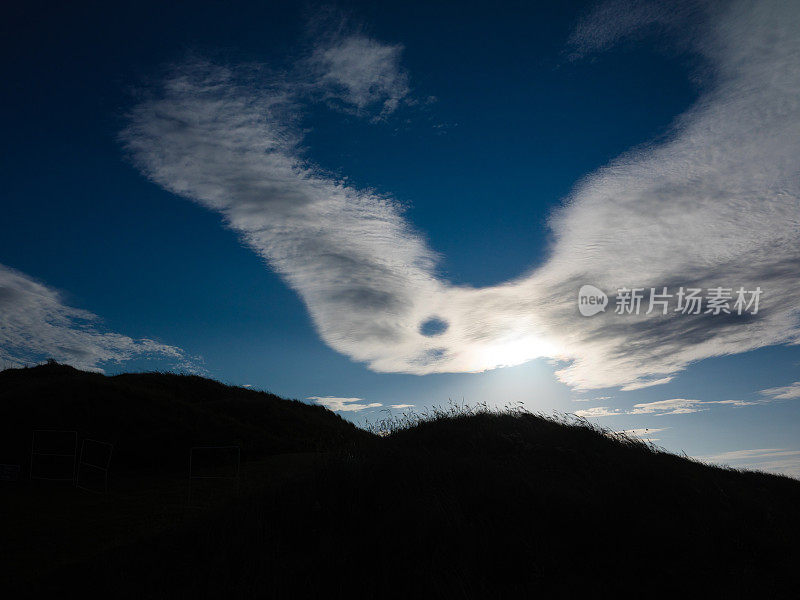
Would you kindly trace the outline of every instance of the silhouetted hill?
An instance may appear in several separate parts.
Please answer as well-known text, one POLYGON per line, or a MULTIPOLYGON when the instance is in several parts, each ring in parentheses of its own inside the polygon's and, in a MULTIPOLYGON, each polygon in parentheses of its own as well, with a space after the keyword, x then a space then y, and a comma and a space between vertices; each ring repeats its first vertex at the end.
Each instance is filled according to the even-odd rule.
MULTIPOLYGON (((796 598, 800 552, 800 480, 708 466, 584 424, 518 412, 436 413, 432 418, 406 422, 384 437, 355 431, 327 412, 196 378, 161 375, 101 376, 41 369, 32 384, 29 373, 1 373, 0 385, 17 406, 27 397, 44 406, 61 406, 60 418, 88 424, 101 399, 117 393, 116 410, 133 419, 119 440, 152 434, 137 429, 158 426, 190 438, 211 426, 236 433, 256 446, 257 430, 272 441, 274 419, 259 412, 260 403, 271 403, 269 411, 289 411, 275 445, 287 447, 296 426, 298 447, 314 443, 305 440, 334 439, 339 448, 321 454, 271 458, 269 463, 254 462, 244 481, 257 481, 232 500, 200 512, 185 510, 157 530, 128 533, 119 522, 132 523, 148 504, 118 491, 101 498, 66 489, 56 500, 39 498, 40 489, 21 490, 11 521, 17 529, 41 518, 48 501, 54 514, 70 514, 68 530, 57 517, 40 534, 44 543, 64 527, 63 545, 82 552, 55 550, 42 561, 39 541, 30 547, 31 559, 15 567, 26 593, 53 596, 77 590, 119 598, 559 598, 613 596, 744 598, 796 598), (14 393, 10 381, 29 381, 14 393), (96 390, 90 402, 82 392, 96 390)), ((147 502, 168 506, 167 493, 154 483, 147 502)), ((175 444, 158 433, 152 442, 175 444)), ((108 415, 96 423, 118 423, 108 415)))
POLYGON ((364 432, 325 408, 281 398, 272 394, 227 385, 198 376, 161 373, 122 374, 112 377, 78 370, 65 365, 49 364, 30 368, 4 370, 0 375, 0 462, 28 465, 32 429, 57 429, 76 430, 81 438, 91 438, 114 444, 114 461, 117 469, 185 469, 189 446, 224 443, 242 445, 242 460, 280 453, 328 450, 341 447, 366 436, 364 432))

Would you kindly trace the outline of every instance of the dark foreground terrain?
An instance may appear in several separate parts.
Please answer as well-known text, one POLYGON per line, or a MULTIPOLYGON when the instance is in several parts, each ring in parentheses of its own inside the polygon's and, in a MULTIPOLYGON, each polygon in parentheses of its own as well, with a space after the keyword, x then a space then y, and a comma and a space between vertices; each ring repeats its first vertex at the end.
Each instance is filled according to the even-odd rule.
POLYGON ((548 419, 522 412, 457 411, 407 423, 385 437, 366 433, 326 410, 195 377, 158 374, 103 376, 52 365, 0 372, 0 462, 23 465, 19 481, 0 481, 0 534, 3 586, 13 597, 95 595, 116 598, 421 598, 495 598, 632 596, 797 598, 800 580, 800 481, 771 475, 711 467, 578 423, 548 419), (28 479, 32 430, 59 428, 114 444, 108 493, 95 493, 66 484, 28 479), (240 445, 242 465, 237 479, 188 482, 188 447, 212 444, 240 445))

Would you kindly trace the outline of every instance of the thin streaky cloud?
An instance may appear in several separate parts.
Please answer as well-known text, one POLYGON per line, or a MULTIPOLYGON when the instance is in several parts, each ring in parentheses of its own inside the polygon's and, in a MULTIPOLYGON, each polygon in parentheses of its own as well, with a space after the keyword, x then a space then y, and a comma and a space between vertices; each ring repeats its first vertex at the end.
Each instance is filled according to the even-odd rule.
POLYGON ((732 451, 704 457, 705 459, 723 461, 733 461, 758 457, 772 458, 775 457, 800 455, 800 450, 774 449, 749 449, 745 450, 732 451))
POLYGON ((641 403, 635 404, 632 410, 626 412, 626 414, 659 414, 663 415, 672 414, 687 414, 704 410, 702 401, 687 399, 668 399, 668 400, 649 402, 651 403, 641 403))
POLYGON ((800 479, 800 449, 769 448, 767 449, 750 449, 738 450, 707 456, 695 457, 703 462, 753 470, 760 470, 789 476, 800 479))
POLYGON ((657 441, 659 440, 652 439, 651 436, 657 433, 664 431, 669 428, 636 428, 624 430, 614 432, 619 435, 627 435, 645 439, 651 439, 651 441, 657 441))
POLYGON ((357 412, 368 409, 381 407, 383 403, 365 403, 363 399, 359 398, 347 398, 327 396, 313 396, 306 398, 335 412, 357 412))
POLYGON ((610 0, 598 4, 583 17, 579 21, 568 40, 568 55, 571 60, 578 60, 590 54, 605 51, 626 39, 642 37, 648 33, 668 32, 674 34, 676 29, 682 29, 684 36, 688 34, 687 29, 692 29, 693 22, 702 21, 707 16, 702 13, 711 9, 711 2, 704 3, 693 0, 610 0))
POLYGON ((614 398, 610 396, 599 396, 593 398, 587 397, 585 398, 579 397, 571 399, 575 402, 600 402, 610 400, 614 398))
POLYGON ((770 388, 762 390, 760 394, 776 399, 795 399, 800 398, 800 381, 798 381, 786 386, 770 388))
POLYGON ((620 409, 601 406, 599 407, 594 407, 587 409, 573 412, 576 416, 584 418, 591 418, 611 416, 626 414, 620 409))
POLYGON ((592 417, 651 414, 657 416, 666 415, 689 414, 708 410, 715 406, 727 406, 740 407, 757 405, 766 403, 766 400, 747 401, 743 400, 704 401, 693 399, 676 398, 646 403, 639 403, 628 409, 601 407, 595 407, 574 412, 578 416, 587 418, 592 417))

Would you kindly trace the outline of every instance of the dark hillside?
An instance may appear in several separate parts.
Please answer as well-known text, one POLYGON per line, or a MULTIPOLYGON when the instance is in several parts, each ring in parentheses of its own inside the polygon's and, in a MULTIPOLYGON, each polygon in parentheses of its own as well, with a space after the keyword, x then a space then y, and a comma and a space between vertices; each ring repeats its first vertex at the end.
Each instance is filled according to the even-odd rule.
POLYGON ((425 422, 361 448, 361 453, 333 456, 312 475, 267 494, 254 494, 192 525, 107 555, 97 561, 59 573, 49 581, 49 591, 56 592, 101 572, 100 590, 120 596, 117 581, 135 581, 122 597, 336 598, 491 598, 637 596, 644 593, 657 597, 793 598, 797 583, 800 482, 782 477, 710 467, 653 449, 634 441, 618 440, 583 426, 562 424, 527 414, 476 415, 425 422))
MULTIPOLYGON (((708 466, 578 422, 545 418, 520 411, 439 414, 395 427, 391 435, 379 436, 360 431, 324 410, 193 377, 154 374, 107 377, 50 367, 0 374, 4 415, 27 419, 20 430, 49 417, 52 424, 115 432, 121 449, 145 440, 164 455, 175 454, 191 440, 238 436, 252 455, 290 448, 328 448, 324 453, 275 456, 247 463, 241 492, 203 511, 187 507, 181 481, 167 477, 140 482, 140 491, 118 488, 103 497, 68 488, 44 497, 45 489, 21 483, 2 499, 16 539, 26 542, 26 551, 13 550, 15 576, 6 578, 30 596, 51 597, 77 590, 118 598, 556 598, 622 596, 738 598, 795 598, 800 580, 800 480, 708 466), (33 526, 52 513, 46 526, 33 526), (133 532, 126 524, 145 523, 133 532)), ((131 451, 127 459, 138 465, 149 457, 131 451)))
POLYGON ((197 376, 160 373, 125 374, 111 377, 80 371, 64 365, 51 364, 25 369, 12 369, 0 372, 0 462, 28 465, 32 429, 75 429, 81 436, 114 443, 114 464, 117 470, 156 469, 160 470, 185 469, 188 449, 192 445, 234 443, 242 446, 242 461, 267 455, 292 452, 323 451, 345 446, 368 435, 323 407, 283 399, 271 394, 230 386, 197 376))

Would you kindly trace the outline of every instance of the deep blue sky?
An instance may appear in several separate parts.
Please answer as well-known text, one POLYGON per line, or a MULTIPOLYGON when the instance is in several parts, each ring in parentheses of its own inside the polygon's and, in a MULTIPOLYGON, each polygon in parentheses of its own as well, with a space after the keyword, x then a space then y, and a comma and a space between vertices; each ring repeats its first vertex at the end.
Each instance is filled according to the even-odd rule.
MULTIPOLYGON (((602 390, 580 395, 558 382, 546 360, 486 373, 418 376, 375 373, 328 348, 317 335, 299 298, 221 223, 220 216, 154 186, 129 164, 117 136, 140 89, 149 87, 165 64, 196 54, 237 63, 252 61, 281 67, 304 40, 305 22, 317 10, 312 4, 227 2, 137 3, 115 6, 83 3, 42 6, 27 4, 6 8, 0 35, 4 91, 0 98, 2 205, 0 261, 64 292, 67 303, 99 314, 109 329, 178 346, 201 358, 209 374, 226 382, 251 385, 289 397, 342 396, 389 404, 437 405, 452 399, 497 404, 519 401, 536 410, 572 411, 585 406, 571 401, 576 397, 613 396, 621 405, 675 398, 727 399, 753 397, 759 389, 792 383, 800 356, 795 348, 770 349, 700 362, 667 385, 630 392, 602 390)), ((305 117, 307 158, 358 185, 387 193, 408 206, 407 217, 442 257, 441 275, 453 283, 483 286, 502 282, 531 270, 546 258, 548 216, 579 180, 627 149, 657 137, 698 97, 691 59, 649 41, 615 48, 599 57, 578 62, 565 61, 565 43, 578 18, 589 9, 582 3, 556 3, 544 8, 521 2, 487 10, 484 3, 355 2, 338 5, 376 39, 405 45, 403 59, 416 98, 435 97, 435 102, 402 109, 395 118, 376 124, 321 109, 305 117)), ((762 407, 720 408, 691 415, 607 417, 602 423, 617 428, 648 427, 668 428, 657 436, 667 447, 699 456, 749 448, 798 448, 794 426, 800 415, 795 401, 762 407)), ((160 367, 152 362, 133 361, 106 371, 160 367)), ((378 410, 345 415, 359 420, 380 415, 378 410)))

